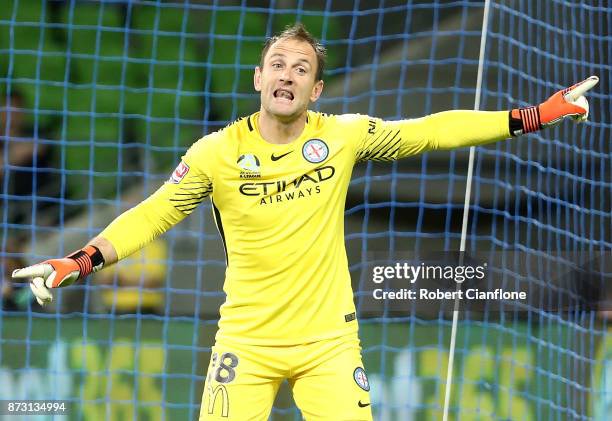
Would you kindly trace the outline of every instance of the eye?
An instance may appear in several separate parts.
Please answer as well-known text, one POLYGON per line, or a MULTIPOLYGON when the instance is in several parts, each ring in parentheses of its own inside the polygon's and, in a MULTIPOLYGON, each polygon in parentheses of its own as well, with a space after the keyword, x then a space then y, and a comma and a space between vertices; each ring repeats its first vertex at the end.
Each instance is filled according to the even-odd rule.
POLYGON ((303 74, 307 73, 306 69, 302 67, 298 67, 297 70, 297 71, 299 74, 303 74))
POLYGON ((277 63, 272 63, 271 67, 275 69, 279 69, 283 66, 280 63, 276 62, 277 63))

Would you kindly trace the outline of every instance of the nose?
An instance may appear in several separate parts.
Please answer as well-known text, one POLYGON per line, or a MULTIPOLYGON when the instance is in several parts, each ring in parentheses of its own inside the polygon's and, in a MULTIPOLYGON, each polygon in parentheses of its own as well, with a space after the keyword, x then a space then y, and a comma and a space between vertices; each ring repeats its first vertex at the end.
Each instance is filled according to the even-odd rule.
POLYGON ((280 77, 280 81, 283 82, 290 84, 293 82, 292 77, 292 75, 290 69, 286 68, 281 72, 280 77))

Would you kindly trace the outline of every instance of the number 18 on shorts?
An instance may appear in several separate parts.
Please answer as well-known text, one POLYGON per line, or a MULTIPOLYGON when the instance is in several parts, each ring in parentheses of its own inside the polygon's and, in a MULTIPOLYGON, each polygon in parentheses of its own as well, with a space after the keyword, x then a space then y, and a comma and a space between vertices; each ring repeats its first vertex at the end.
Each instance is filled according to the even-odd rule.
POLYGON ((286 379, 291 389, 296 404, 307 421, 338 420, 368 421, 372 419, 369 393, 370 385, 362 363, 359 341, 355 336, 320 341, 293 347, 255 346, 236 344, 229 346, 217 343, 213 348, 204 388, 199 420, 245 421, 249 420, 264 421, 268 420, 279 387, 286 379))

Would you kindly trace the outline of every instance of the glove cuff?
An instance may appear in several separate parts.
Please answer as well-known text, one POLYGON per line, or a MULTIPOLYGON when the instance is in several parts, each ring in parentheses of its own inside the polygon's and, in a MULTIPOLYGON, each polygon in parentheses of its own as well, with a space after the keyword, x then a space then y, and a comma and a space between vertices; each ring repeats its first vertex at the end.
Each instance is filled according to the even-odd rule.
POLYGON ((94 246, 89 245, 72 254, 67 256, 67 258, 74 260, 77 264, 80 270, 79 279, 82 279, 86 277, 91 273, 99 270, 103 267, 105 262, 102 254, 98 248, 94 246))
POLYGON ((511 110, 509 114, 509 131, 511 135, 515 136, 536 131, 542 128, 539 108, 536 106, 516 109, 511 110))

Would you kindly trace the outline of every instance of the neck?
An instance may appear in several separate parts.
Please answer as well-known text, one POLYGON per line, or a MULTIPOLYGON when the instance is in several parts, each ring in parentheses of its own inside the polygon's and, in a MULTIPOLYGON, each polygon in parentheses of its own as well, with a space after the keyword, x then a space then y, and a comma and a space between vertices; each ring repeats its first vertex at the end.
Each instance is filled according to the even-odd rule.
POLYGON ((306 123, 307 110, 296 118, 290 121, 282 121, 267 113, 265 109, 261 108, 258 120, 258 128, 263 139, 272 144, 285 144, 290 143, 299 137, 303 131, 306 123))

